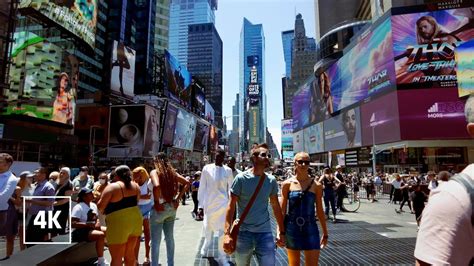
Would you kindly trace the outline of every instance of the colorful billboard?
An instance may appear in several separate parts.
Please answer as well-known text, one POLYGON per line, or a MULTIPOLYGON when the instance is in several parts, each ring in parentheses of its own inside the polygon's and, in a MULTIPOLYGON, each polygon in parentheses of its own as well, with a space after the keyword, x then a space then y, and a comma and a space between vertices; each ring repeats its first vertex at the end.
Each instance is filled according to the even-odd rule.
POLYGON ((144 150, 143 157, 151 157, 155 155, 159 152, 160 146, 159 129, 160 131, 160 110, 153 108, 149 106, 146 106, 145 111, 145 129, 144 150))
POLYGON ((325 121, 324 122, 324 147, 326 151, 331 151, 361 146, 361 134, 360 115, 360 111, 359 107, 347 110, 336 116, 325 121))
POLYGON ((301 131, 294 132, 293 135, 293 147, 294 153, 305 151, 304 148, 304 130, 299 130, 301 131))
POLYGON ((329 113, 335 112, 361 101, 374 94, 396 88, 395 77, 395 73, 393 59, 391 24, 390 19, 386 19, 378 24, 374 25, 361 34, 354 42, 357 42, 355 46, 344 52, 344 55, 326 71, 324 71, 316 74, 320 85, 320 94, 326 105, 329 113))
POLYGON ((401 136, 402 140, 450 139, 468 139, 469 137, 466 131, 466 122, 464 114, 464 107, 465 101, 458 98, 458 92, 456 88, 440 88, 436 89, 404 90, 398 91, 400 124, 402 134, 401 136))
POLYGON ((180 65, 179 61, 166 50, 165 51, 165 64, 166 74, 165 81, 166 93, 168 97, 172 99, 186 107, 191 107, 191 86, 192 77, 186 68, 180 65))
POLYGON ((162 144, 165 146, 172 146, 173 144, 174 134, 176 123, 176 119, 178 111, 178 109, 174 106, 170 104, 168 104, 165 122, 164 127, 162 144))
POLYGON ((465 41, 470 40, 474 38, 474 25, 472 22, 474 16, 471 8, 462 8, 458 9, 453 9, 398 15, 392 16, 393 44, 397 82, 399 88, 430 88, 453 87, 457 87, 455 48, 465 41))
POLYGON ((360 107, 361 111, 362 139, 362 146, 372 146, 375 138, 375 144, 377 144, 400 141, 400 128, 398 111, 397 98, 397 92, 395 91, 364 104, 360 107), (372 133, 374 132, 374 139, 372 133))
POLYGON ((66 55, 62 49, 41 37, 33 33, 24 31, 14 33, 14 43, 12 48, 11 57, 12 62, 9 73, 10 87, 4 93, 7 104, 6 108, 1 115, 22 115, 47 120, 58 122, 64 124, 73 125, 75 114, 79 73, 79 66, 77 58, 72 55, 66 55))
POLYGON ((26 15, 30 14, 39 15, 39 17, 45 18, 53 22, 59 26, 65 29, 92 47, 96 46, 95 43, 98 9, 97 0, 85 0, 65 1, 57 0, 53 1, 49 0, 21 0, 18 7, 21 12, 26 15))
POLYGON ((140 117, 145 117, 145 105, 133 105, 131 106, 111 106, 110 119, 108 157, 123 157, 127 158, 134 157, 142 157, 144 149, 144 136, 146 135, 145 128, 145 119, 136 119, 140 117))
POLYGON ((217 128, 215 126, 211 125, 210 130, 210 147, 211 151, 213 151, 217 149, 218 145, 218 137, 217 128))
POLYGON ((293 96, 292 106, 293 126, 293 130, 294 132, 298 131, 306 126, 310 123, 310 113, 311 109, 309 108, 311 100, 311 90, 313 79, 311 78, 303 85, 299 89, 293 96))
POLYGON ((210 122, 213 123, 215 122, 215 113, 214 109, 210 103, 206 100, 205 101, 205 119, 210 122))
POLYGON ((209 125, 205 123, 198 121, 196 125, 196 133, 194 141, 194 150, 202 152, 207 150, 209 138, 209 125))
MULTIPOLYGON (((282 123, 281 130, 281 150, 283 151, 283 155, 285 151, 293 153, 293 126, 292 119, 288 119, 286 120, 282 120, 281 123, 282 123)), ((287 157, 283 156, 283 160, 287 157)), ((287 155, 290 153, 286 153, 287 155)))
POLYGON ((179 107, 176 120, 176 124, 174 136, 173 147, 192 151, 196 132, 196 117, 190 113, 180 108, 179 107))
POLYGON ((324 137, 323 124, 322 122, 311 126, 304 129, 304 150, 310 154, 324 152, 324 137))
POLYGON ((471 40, 466 42, 460 45, 456 48, 456 56, 457 72, 458 90, 459 98, 474 93, 474 39, 471 40))
POLYGON ((111 91, 124 96, 134 97, 135 63, 136 51, 124 45, 122 42, 114 41, 113 46, 111 61, 111 91))
POLYGON ((204 116, 205 114, 205 99, 204 88, 202 84, 198 81, 194 79, 193 78, 192 89, 192 110, 195 112, 199 114, 199 116, 204 116))

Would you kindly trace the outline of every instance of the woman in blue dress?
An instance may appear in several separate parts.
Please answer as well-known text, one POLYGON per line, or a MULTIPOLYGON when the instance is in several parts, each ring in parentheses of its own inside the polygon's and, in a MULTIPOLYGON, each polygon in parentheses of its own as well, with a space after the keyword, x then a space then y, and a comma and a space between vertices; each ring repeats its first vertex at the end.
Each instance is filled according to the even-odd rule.
POLYGON ((300 265, 300 253, 304 250, 305 260, 305 265, 317 265, 319 259, 320 249, 327 245, 328 238, 328 234, 324 212, 322 206, 322 199, 323 189, 321 184, 310 177, 308 173, 310 158, 307 153, 301 152, 295 155, 294 164, 296 175, 285 181, 282 185, 282 200, 281 205, 282 211, 285 217, 286 244, 290 266, 300 265), (316 221, 316 213, 320 222, 323 234, 321 239, 316 221))

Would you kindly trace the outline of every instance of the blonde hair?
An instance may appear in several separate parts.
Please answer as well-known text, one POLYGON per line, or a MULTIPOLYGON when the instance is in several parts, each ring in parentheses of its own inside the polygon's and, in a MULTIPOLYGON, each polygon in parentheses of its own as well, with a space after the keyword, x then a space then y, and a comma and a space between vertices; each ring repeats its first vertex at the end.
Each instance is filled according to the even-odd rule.
POLYGON ((135 180, 139 178, 143 178, 145 181, 145 182, 149 179, 149 175, 147 171, 144 167, 140 166, 141 167, 137 167, 132 171, 133 179, 135 180))

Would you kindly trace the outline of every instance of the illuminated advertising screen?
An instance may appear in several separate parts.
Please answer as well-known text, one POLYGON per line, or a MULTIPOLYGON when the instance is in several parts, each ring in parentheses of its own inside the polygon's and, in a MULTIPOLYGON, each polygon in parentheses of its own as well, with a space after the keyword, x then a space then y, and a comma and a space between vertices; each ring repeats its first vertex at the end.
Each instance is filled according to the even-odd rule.
POLYGON ((250 74, 250 83, 248 84, 247 91, 248 99, 251 106, 255 106, 259 103, 261 96, 259 83, 258 85, 258 74, 257 70, 255 66, 254 65, 251 69, 250 74))
POLYGON ((77 0, 73 1, 57 0, 21 0, 18 7, 21 12, 27 15, 30 14, 38 15, 38 16, 49 20, 68 31, 72 34, 85 42, 93 48, 95 45, 95 41, 98 9, 97 0, 77 0))
POLYGON ((474 25, 472 22, 474 16, 471 8, 460 8, 399 15, 392 16, 393 44, 397 82, 399 88, 430 88, 453 87, 457 87, 455 48, 464 42, 474 38, 474 25))
POLYGON ((206 100, 205 101, 205 116, 206 120, 212 123, 216 122, 215 121, 215 113, 214 109, 210 103, 206 100))
POLYGON ((293 126, 292 119, 288 119, 286 120, 282 120, 281 137, 282 152, 283 151, 293 151, 293 126))
POLYGON ((168 104, 165 122, 164 127, 162 144, 165 146, 172 146, 173 144, 174 134, 176 123, 176 119, 178 111, 176 107, 170 104, 168 104))
POLYGON ((203 151, 207 151, 207 149, 209 138, 209 125, 205 123, 198 121, 196 125, 196 132, 194 142, 194 150, 202 152, 203 151))
POLYGON ((143 157, 151 157, 155 155, 159 152, 160 146, 159 129, 160 131, 160 110, 153 108, 149 106, 146 106, 145 111, 145 131, 144 150, 143 157))
POLYGON ((77 58, 72 55, 68 55, 59 47, 39 36, 30 32, 23 32, 14 33, 15 41, 12 48, 11 55, 12 62, 9 73, 10 87, 4 93, 7 104, 6 108, 1 115, 22 115, 61 123, 73 126, 75 114, 79 73, 78 62, 77 58))
POLYGON ((111 62, 111 88, 112 92, 125 96, 133 97, 134 95, 135 64, 136 55, 136 51, 126 46, 121 42, 114 41, 113 46, 111 62))
POLYGON ((400 141, 400 129, 397 100, 397 92, 395 91, 383 96, 382 96, 367 103, 365 103, 360 107, 361 111, 362 127, 362 145, 367 146, 372 146, 375 138, 375 144, 377 144, 400 141), (374 140, 373 137, 372 132, 374 132, 374 140))
POLYGON ((201 117, 201 115, 205 115, 205 95, 203 91, 203 86, 202 86, 197 82, 193 82, 192 89, 192 107, 201 117))
POLYGON ((216 150, 218 145, 218 137, 217 128, 215 126, 211 125, 210 130, 210 145, 211 150, 216 150))
POLYGON ((248 114, 249 118, 249 142, 252 143, 259 143, 259 139, 260 125, 259 120, 260 122, 260 111, 258 107, 250 107, 248 114))
POLYGON ((438 88, 436 89, 404 90, 398 91, 401 136, 402 140, 444 139, 469 139, 466 129, 466 122, 464 112, 465 101, 458 98, 458 92, 456 88, 438 88))
POLYGON ((304 130, 299 130, 301 131, 294 132, 293 135, 293 147, 294 153, 305 151, 304 148, 304 130))
POLYGON ((361 136, 360 115, 360 111, 359 107, 347 110, 334 117, 324 121, 324 147, 326 151, 331 151, 361 146, 361 136))
POLYGON ((145 122, 149 122, 142 119, 137 119, 137 117, 145 117, 145 105, 133 105, 131 106, 112 106, 110 112, 110 120, 108 157, 123 157, 127 158, 132 157, 142 157, 144 150, 144 138, 147 134, 145 131, 145 122))
POLYGON ((173 147, 192 151, 196 132, 196 120, 195 116, 190 113, 179 108, 176 120, 175 135, 174 133, 173 147))
POLYGON ((374 25, 361 34, 354 42, 357 42, 355 46, 344 52, 344 55, 326 71, 317 73, 317 77, 320 90, 320 94, 327 109, 330 114, 363 100, 370 96, 380 92, 395 88, 395 73, 393 61, 392 36, 390 19, 386 19, 377 25, 374 25))
POLYGON ((165 49, 165 70, 166 68, 165 84, 167 95, 170 98, 183 105, 183 106, 190 107, 191 103, 191 86, 192 76, 185 67, 181 66, 178 60, 167 51, 165 49))
POLYGON ((324 137, 323 124, 322 122, 311 126, 304 129, 304 150, 310 154, 324 152, 324 137))
POLYGON ((466 42, 460 45, 456 48, 457 79, 458 83, 458 91, 459 97, 461 97, 474 93, 474 39, 466 42))
POLYGON ((293 122, 294 131, 298 131, 303 128, 310 123, 310 108, 309 108, 311 100, 311 94, 312 78, 308 81, 300 87, 298 91, 297 90, 293 96, 292 108, 293 122))

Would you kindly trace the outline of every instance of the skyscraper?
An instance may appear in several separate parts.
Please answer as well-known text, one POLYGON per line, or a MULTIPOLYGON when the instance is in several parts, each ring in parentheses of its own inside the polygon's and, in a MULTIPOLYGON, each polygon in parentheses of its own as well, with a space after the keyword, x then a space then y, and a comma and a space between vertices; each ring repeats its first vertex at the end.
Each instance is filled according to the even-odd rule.
POLYGON ((222 129, 222 93, 223 43, 213 23, 204 23, 202 24, 197 24, 189 25, 188 38, 188 60, 187 69, 196 77, 200 80, 204 87, 206 98, 213 107, 217 118, 218 126, 222 129))
POLYGON ((285 75, 286 77, 290 77, 291 72, 292 58, 292 46, 294 35, 294 30, 290 30, 286 31, 282 31, 282 40, 284 56, 285 64, 285 75))
POLYGON ((165 49, 168 49, 169 39, 169 33, 170 11, 170 0, 156 0, 156 4, 155 27, 155 39, 154 44, 155 52, 163 54, 165 49))
POLYGON ((169 50, 171 54, 175 56, 182 65, 187 66, 188 58, 188 26, 193 24, 206 23, 215 23, 215 10, 217 10, 217 0, 171 0, 170 13, 169 42, 169 50))
POLYGON ((239 90, 240 102, 239 101, 240 110, 239 125, 240 151, 247 151, 253 142, 264 142, 266 137, 266 131, 265 80, 265 74, 264 70, 265 60, 265 39, 262 24, 253 24, 244 17, 241 33, 240 44, 239 64, 240 86, 239 90))

